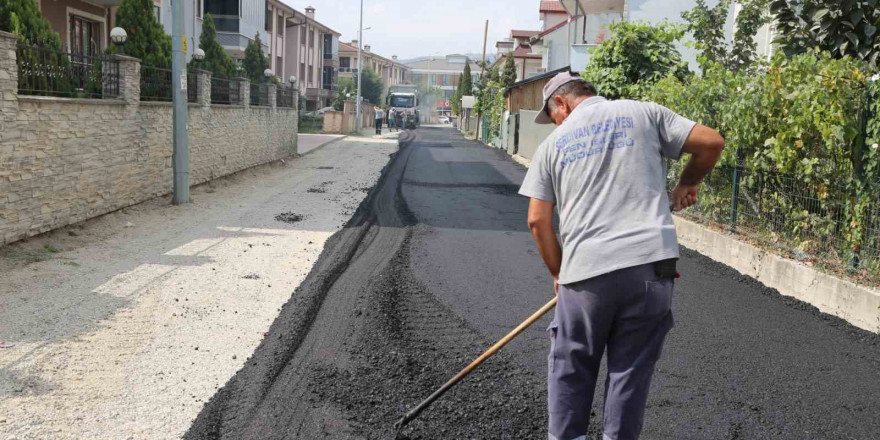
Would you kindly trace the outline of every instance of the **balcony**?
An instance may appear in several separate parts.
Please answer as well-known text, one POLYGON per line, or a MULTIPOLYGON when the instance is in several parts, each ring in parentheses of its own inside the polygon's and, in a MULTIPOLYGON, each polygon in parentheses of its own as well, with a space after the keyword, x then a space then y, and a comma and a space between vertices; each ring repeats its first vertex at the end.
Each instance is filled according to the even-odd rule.
POLYGON ((331 88, 329 89, 323 87, 321 88, 306 88, 306 97, 314 99, 315 98, 329 98, 334 97, 335 91, 331 84, 331 88))
POLYGON ((624 9, 625 0, 562 0, 561 2, 570 15, 592 14, 596 14, 612 12, 617 12, 622 13, 624 9))
POLYGON ((236 16, 230 16, 218 15, 213 17, 215 25, 217 32, 221 32, 238 33, 240 28, 240 18, 236 16))

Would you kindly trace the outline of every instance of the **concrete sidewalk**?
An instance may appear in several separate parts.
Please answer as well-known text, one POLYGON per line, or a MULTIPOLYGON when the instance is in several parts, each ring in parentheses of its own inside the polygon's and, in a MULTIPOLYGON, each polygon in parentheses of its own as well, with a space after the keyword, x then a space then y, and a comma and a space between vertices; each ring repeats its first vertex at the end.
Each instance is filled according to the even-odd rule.
POLYGON ((0 439, 163 439, 180 438, 207 399, 241 367, 322 251, 325 241, 349 219, 398 145, 395 139, 345 138, 297 159, 256 168, 192 189, 193 204, 170 207, 167 198, 157 199, 0 249, 0 439))

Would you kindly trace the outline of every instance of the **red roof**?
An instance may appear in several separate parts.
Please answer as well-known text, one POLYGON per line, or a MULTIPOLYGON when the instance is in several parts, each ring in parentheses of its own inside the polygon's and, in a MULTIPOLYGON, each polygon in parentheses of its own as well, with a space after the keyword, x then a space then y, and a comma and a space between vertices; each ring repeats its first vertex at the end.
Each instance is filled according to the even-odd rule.
POLYGON ((558 13, 568 13, 563 6, 559 1, 541 1, 540 8, 539 12, 558 13))
POLYGON ((529 38, 538 34, 541 31, 523 30, 511 30, 511 38, 529 38))
POLYGON ((519 45, 512 53, 515 58, 541 58, 541 54, 532 53, 530 46, 519 45))

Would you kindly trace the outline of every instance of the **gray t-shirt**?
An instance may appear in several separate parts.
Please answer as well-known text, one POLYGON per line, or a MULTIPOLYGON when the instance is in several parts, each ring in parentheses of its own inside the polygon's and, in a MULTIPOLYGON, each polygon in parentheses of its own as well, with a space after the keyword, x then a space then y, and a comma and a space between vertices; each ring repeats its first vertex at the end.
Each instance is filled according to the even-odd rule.
POLYGON ((559 215, 563 255, 559 283, 569 284, 621 269, 679 256, 677 239, 666 190, 666 170, 664 158, 679 159, 684 141, 696 124, 658 104, 626 100, 608 101, 601 97, 592 97, 582 102, 572 113, 539 147, 531 163, 519 193, 525 196, 556 203, 559 215))

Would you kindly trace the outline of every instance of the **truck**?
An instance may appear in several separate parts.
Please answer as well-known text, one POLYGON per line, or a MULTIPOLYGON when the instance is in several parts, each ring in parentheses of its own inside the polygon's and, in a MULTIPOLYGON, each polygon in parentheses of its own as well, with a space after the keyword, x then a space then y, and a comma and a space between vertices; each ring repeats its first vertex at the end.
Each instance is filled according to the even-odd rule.
POLYGON ((396 85, 390 87, 389 92, 386 98, 386 106, 389 111, 393 110, 397 113, 403 113, 404 128, 409 129, 417 128, 420 124, 420 116, 418 108, 419 102, 417 91, 415 86, 411 85, 396 85))

